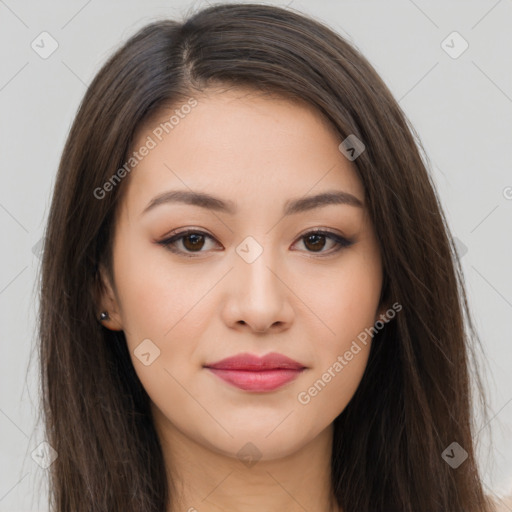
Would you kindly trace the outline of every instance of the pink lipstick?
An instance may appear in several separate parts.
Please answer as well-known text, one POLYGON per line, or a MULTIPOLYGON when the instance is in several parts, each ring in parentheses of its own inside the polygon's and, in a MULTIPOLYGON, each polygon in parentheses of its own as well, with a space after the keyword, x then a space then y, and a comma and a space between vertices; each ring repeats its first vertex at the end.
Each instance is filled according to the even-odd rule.
POLYGON ((241 389, 248 391, 265 392, 272 391, 297 378, 306 367, 300 363, 281 354, 277 353, 270 353, 262 357, 246 353, 241 353, 214 363, 204 365, 208 369, 213 373, 225 381, 241 389))

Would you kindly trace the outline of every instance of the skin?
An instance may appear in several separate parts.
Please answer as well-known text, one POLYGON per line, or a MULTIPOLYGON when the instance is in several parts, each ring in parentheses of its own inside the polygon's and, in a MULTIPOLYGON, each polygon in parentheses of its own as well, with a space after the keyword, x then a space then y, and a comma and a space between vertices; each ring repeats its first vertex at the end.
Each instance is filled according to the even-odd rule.
MULTIPOLYGON (((113 330, 124 330, 135 369, 151 400, 154 422, 161 441, 170 482, 177 486, 167 510, 261 512, 342 510, 331 504, 330 465, 334 419, 343 411, 359 385, 368 360, 371 339, 325 387, 305 405, 298 401, 298 394, 309 389, 366 328, 371 328, 387 308, 379 304, 383 276, 378 242, 366 209, 337 203, 283 218, 282 212, 284 201, 333 189, 348 192, 364 202, 364 189, 353 164, 337 149, 342 139, 315 110, 304 104, 239 89, 223 91, 211 89, 197 98, 198 104, 130 173, 118 215, 113 243, 114 283, 103 273, 106 290, 101 298, 101 308, 111 315, 104 325, 113 330), (308 367, 296 379, 269 393, 246 392, 227 383, 202 366, 241 352, 263 355, 270 352, 280 352, 308 367), (237 204, 238 212, 232 215, 185 204, 167 203, 142 213, 153 197, 169 190, 204 191, 237 204), (170 231, 192 228, 209 234, 195 252, 190 237, 173 243, 182 256, 157 243, 169 237, 170 231), (323 228, 354 240, 353 245, 336 251, 336 243, 326 236, 316 246, 303 237, 314 228, 323 228), (264 251, 253 263, 247 263, 235 250, 248 235, 254 238, 264 251), (161 351, 158 357, 146 367, 133 352, 145 338, 161 351), (237 453, 251 442, 260 457, 251 466, 237 453)), ((170 112, 162 112, 159 118, 140 132, 134 147, 139 148, 158 123, 169 118, 170 112)))

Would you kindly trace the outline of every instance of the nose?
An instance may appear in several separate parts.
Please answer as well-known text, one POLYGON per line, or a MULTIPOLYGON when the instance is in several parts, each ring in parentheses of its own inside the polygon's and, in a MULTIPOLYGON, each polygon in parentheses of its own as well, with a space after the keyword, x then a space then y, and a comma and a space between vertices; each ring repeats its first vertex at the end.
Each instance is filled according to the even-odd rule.
POLYGON ((293 309, 290 301, 293 294, 290 288, 290 284, 286 283, 286 273, 278 260, 267 255, 267 251, 263 251, 257 259, 251 262, 246 261, 237 255, 235 259, 234 267, 229 276, 226 283, 227 295, 224 311, 224 320, 229 327, 240 329, 242 325, 256 333, 264 333, 270 330, 274 333, 290 328, 293 316, 293 309))

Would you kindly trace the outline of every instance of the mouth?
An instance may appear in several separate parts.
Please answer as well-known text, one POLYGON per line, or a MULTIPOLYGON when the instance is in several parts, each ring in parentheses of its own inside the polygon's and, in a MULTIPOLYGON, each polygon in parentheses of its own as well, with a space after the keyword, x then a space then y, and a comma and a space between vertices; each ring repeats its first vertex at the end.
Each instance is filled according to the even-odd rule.
POLYGON ((281 354, 273 353, 260 357, 245 353, 224 359, 215 363, 208 364, 203 367, 209 370, 215 375, 226 382, 238 388, 246 391, 263 392, 267 392, 275 390, 281 387, 295 379, 307 368, 300 363, 281 354))

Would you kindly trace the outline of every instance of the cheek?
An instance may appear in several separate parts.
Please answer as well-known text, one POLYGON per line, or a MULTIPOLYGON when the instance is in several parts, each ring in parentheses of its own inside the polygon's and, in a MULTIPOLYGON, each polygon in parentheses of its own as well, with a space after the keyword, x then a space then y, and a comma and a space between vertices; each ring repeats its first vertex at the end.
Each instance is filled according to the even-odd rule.
POLYGON ((339 267, 326 269, 325 273, 317 274, 314 279, 310 278, 303 282, 304 286, 299 293, 306 298, 306 302, 317 319, 315 323, 320 330, 317 334, 317 339, 323 340, 320 353, 331 356, 337 352, 347 350, 353 340, 366 329, 374 325, 381 289, 382 279, 380 265, 378 259, 374 258, 370 260, 354 252, 341 261, 339 267))
POLYGON ((324 425, 331 423, 346 407, 354 395, 361 381, 368 359, 370 347, 370 342, 366 345, 358 342, 357 354, 352 354, 352 359, 347 361, 342 353, 339 360, 335 357, 324 367, 319 368, 310 379, 304 388, 300 390, 297 396, 298 407, 302 408, 302 414, 315 417, 324 425))
POLYGON ((163 389, 168 396, 179 396, 179 386, 172 376, 180 382, 188 379, 203 363, 198 354, 201 340, 207 330, 210 319, 210 312, 206 295, 218 279, 217 273, 212 276, 210 272, 202 278, 195 272, 171 263, 171 259, 166 249, 156 245, 147 239, 139 238, 131 240, 127 233, 115 254, 116 280, 121 301, 121 311, 125 335, 132 362, 141 381, 148 392, 157 401, 163 389), (150 352, 151 365, 146 366, 138 356, 150 352))
POLYGON ((355 253, 347 257, 336 271, 328 270, 328 276, 316 276, 316 286, 309 288, 314 291, 308 294, 308 305, 317 315, 318 321, 313 322, 319 330, 309 333, 310 339, 315 339, 314 350, 314 369, 297 399, 300 404, 311 411, 315 410, 326 421, 334 419, 346 407, 359 385, 367 364, 372 340, 371 335, 380 296, 382 275, 378 258, 367 259, 355 253))
POLYGON ((115 256, 116 280, 121 303, 121 312, 126 340, 132 363, 141 383, 153 402, 164 408, 170 404, 179 403, 180 414, 197 414, 180 384, 188 381, 190 377, 199 367, 199 362, 195 356, 202 334, 205 330, 206 315, 198 302, 211 286, 207 281, 196 279, 192 275, 172 266, 164 248, 156 247, 149 241, 138 239, 131 243, 128 235, 116 249, 115 256))
POLYGON ((121 301, 121 310, 126 333, 132 344, 140 338, 153 338, 162 342, 169 340, 182 324, 187 324, 187 313, 204 292, 200 283, 190 279, 190 273, 182 272, 180 268, 171 264, 169 255, 164 248, 155 244, 147 237, 137 237, 127 232, 116 249, 115 256, 116 280, 121 301))

